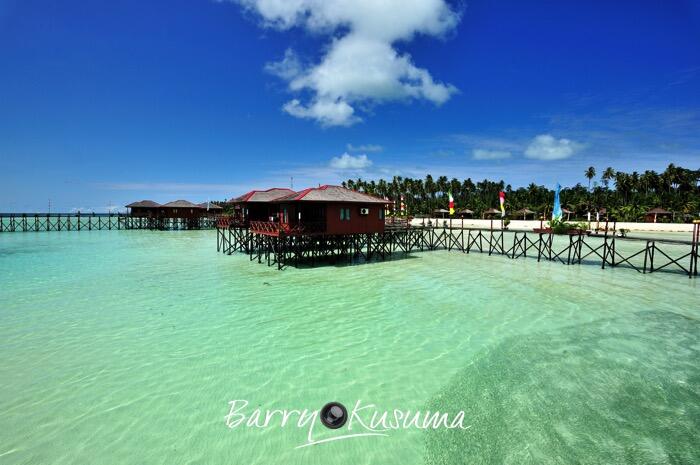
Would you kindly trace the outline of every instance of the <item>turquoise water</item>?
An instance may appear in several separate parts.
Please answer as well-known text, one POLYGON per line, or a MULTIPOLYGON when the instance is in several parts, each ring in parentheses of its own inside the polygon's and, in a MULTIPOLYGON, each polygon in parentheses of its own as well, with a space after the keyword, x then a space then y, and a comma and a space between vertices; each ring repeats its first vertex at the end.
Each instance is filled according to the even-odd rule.
MULTIPOLYGON (((678 274, 643 275, 627 268, 600 270, 599 266, 576 266, 443 251, 414 254, 411 258, 354 266, 336 266, 278 271, 249 261, 247 256, 216 254, 214 232, 95 231, 3 234, 0 242, 0 464, 260 464, 283 463, 336 464, 665 463, 700 464, 700 283, 678 274), (360 437, 297 448, 307 442, 307 428, 273 426, 266 428, 226 427, 229 400, 248 399, 249 409, 317 409, 332 399, 351 407, 359 400, 383 410, 464 411, 468 429, 394 429, 385 436, 360 437)), ((316 426, 314 439, 331 438, 340 433, 316 426)))

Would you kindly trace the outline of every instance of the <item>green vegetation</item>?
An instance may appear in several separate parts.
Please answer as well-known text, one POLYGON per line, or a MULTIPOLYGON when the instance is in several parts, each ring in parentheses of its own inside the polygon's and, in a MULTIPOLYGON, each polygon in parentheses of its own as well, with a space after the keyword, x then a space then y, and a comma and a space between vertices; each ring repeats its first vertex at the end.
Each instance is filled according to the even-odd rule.
POLYGON ((580 230, 584 231, 588 229, 588 222, 569 222, 562 220, 551 219, 548 223, 548 227, 551 228, 553 233, 558 234, 565 234, 570 231, 580 230))
MULTIPOLYGON (((587 212, 594 212, 606 207, 608 215, 620 221, 643 221, 645 212, 652 208, 659 207, 676 212, 674 220, 680 222, 692 217, 698 217, 700 210, 700 170, 687 169, 670 164, 662 174, 652 171, 625 173, 608 167, 603 170, 599 183, 593 182, 597 172, 594 167, 589 167, 582 175, 588 180, 589 188, 580 184, 562 189, 561 194, 562 206, 572 211, 571 218, 584 218, 587 212)), ((475 182, 471 179, 461 181, 455 178, 449 180, 445 175, 434 179, 430 174, 424 179, 415 179, 396 176, 390 181, 382 179, 377 181, 349 180, 342 183, 345 187, 364 191, 371 194, 396 200, 403 194, 408 215, 425 214, 437 208, 448 208, 447 192, 451 190, 454 197, 457 211, 464 208, 473 209, 475 217, 480 217, 484 210, 498 206, 498 191, 506 191, 506 209, 510 212, 523 208, 528 208, 547 218, 551 215, 554 191, 544 186, 533 184, 515 189, 501 180, 497 182, 486 180, 475 182)), ((660 217, 657 221, 671 221, 672 217, 660 217)))

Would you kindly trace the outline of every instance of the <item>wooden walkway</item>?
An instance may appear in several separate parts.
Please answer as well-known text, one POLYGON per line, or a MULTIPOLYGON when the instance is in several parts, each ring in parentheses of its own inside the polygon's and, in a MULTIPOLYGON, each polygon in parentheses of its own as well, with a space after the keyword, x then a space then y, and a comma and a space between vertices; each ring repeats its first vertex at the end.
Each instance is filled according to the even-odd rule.
POLYGON ((269 235, 253 232, 242 225, 232 225, 224 223, 217 224, 217 251, 230 255, 237 252, 247 254, 250 259, 282 269, 288 266, 315 265, 319 263, 331 263, 390 259, 415 252, 441 250, 504 256, 512 260, 524 258, 557 262, 566 265, 596 265, 603 269, 610 267, 623 267, 642 273, 669 271, 693 277, 697 276, 700 235, 700 224, 695 224, 691 240, 684 241, 649 238, 617 238, 613 232, 591 236, 579 233, 560 236, 544 231, 512 231, 496 229, 413 227, 388 229, 384 233, 337 235, 311 234, 269 235), (620 243, 627 245, 622 252, 620 243))
POLYGON ((0 213, 0 233, 7 232, 71 231, 113 230, 130 230, 135 229, 160 230, 214 229, 217 219, 213 217, 189 218, 154 218, 134 217, 126 214, 110 213, 99 214, 63 213, 0 213))

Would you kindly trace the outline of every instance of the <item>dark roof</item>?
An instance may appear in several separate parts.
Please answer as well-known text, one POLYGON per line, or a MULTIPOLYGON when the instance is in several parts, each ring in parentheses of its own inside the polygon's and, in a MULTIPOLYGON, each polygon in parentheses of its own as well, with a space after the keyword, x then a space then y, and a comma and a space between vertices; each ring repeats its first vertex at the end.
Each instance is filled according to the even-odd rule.
POLYGON ((466 208, 457 212, 457 213, 462 214, 471 214, 475 213, 471 210, 466 208))
POLYGON ((672 214, 671 212, 658 207, 652 209, 645 213, 648 214, 672 214))
MULTIPOLYGON (((216 204, 209 202, 209 206, 208 207, 210 210, 214 209, 219 210, 223 210, 223 207, 220 206, 216 204)), ((206 209, 207 208, 207 202, 202 202, 204 203, 197 204, 198 207, 206 209)))
POLYGON ((252 190, 241 196, 230 200, 228 203, 260 202, 268 202, 296 193, 292 190, 287 188, 273 188, 265 190, 252 190))
POLYGON ((433 210, 433 213, 449 213, 449 211, 445 209, 440 208, 438 209, 433 210))
POLYGON ((497 209, 493 208, 490 208, 486 210, 485 209, 484 214, 496 214, 501 213, 501 211, 497 209))
POLYGON ((176 200, 162 205, 163 207, 180 208, 198 208, 198 206, 186 200, 176 200))
POLYGON ((309 188, 274 200, 277 202, 289 202, 293 201, 314 202, 333 202, 356 203, 365 203, 386 204, 391 202, 368 194, 348 189, 340 186, 325 185, 317 188, 309 188))
POLYGON ((522 208, 524 209, 517 210, 514 214, 522 215, 523 214, 534 214, 535 212, 526 208, 522 208))
POLYGON ((156 208, 161 206, 157 203, 151 200, 142 200, 140 201, 134 202, 129 204, 124 207, 128 208, 156 208))

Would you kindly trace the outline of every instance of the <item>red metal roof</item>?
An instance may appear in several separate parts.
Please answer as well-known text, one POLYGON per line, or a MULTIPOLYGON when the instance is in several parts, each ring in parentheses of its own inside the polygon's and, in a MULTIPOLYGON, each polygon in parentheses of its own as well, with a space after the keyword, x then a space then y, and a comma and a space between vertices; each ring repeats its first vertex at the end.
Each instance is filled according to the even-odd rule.
POLYGON ((276 199, 275 202, 309 201, 328 202, 359 203, 377 203, 386 204, 392 202, 365 193, 356 191, 339 186, 329 185, 324 185, 316 188, 308 188, 298 192, 276 199))
POLYGON ((286 188, 271 188, 266 190, 252 190, 241 196, 229 201, 229 203, 261 202, 269 202, 278 198, 294 193, 293 190, 286 188))

